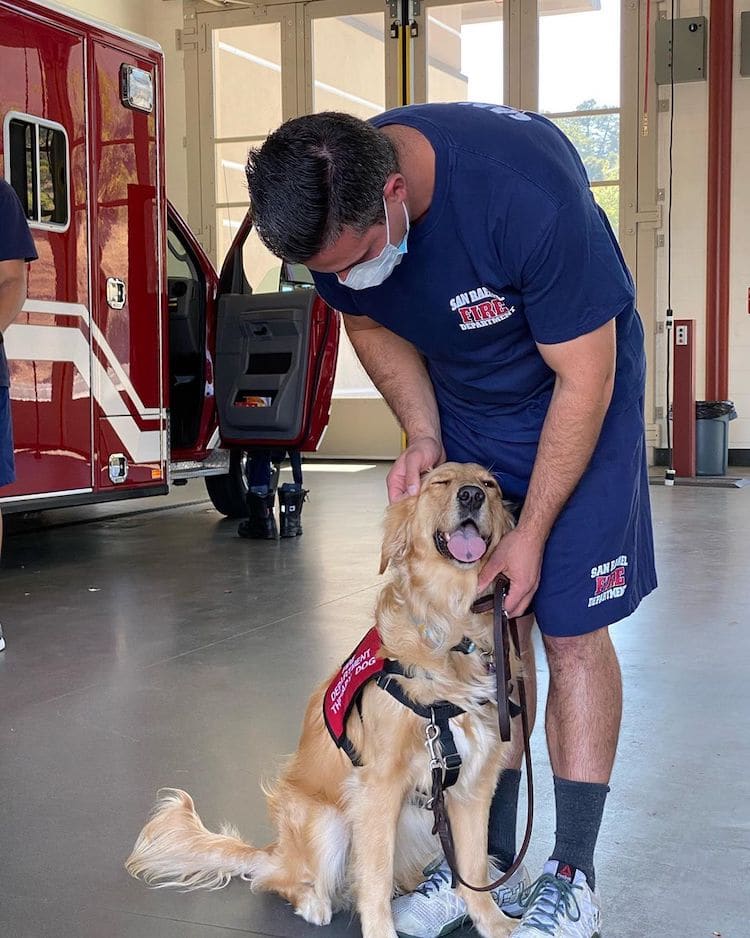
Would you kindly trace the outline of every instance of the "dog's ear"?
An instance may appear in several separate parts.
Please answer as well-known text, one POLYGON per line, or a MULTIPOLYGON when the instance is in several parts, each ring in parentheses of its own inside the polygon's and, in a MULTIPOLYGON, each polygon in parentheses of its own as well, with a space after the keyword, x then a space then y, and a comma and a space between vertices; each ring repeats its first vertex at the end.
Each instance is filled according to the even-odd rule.
POLYGON ((511 530, 516 527, 517 519, 520 514, 521 505, 516 501, 504 497, 502 501, 505 514, 503 536, 511 530))
POLYGON ((389 563, 397 564, 403 559, 409 547, 411 536, 411 525, 416 506, 417 496, 408 496, 391 504, 387 510, 384 523, 384 534, 382 546, 379 573, 384 573, 389 563))

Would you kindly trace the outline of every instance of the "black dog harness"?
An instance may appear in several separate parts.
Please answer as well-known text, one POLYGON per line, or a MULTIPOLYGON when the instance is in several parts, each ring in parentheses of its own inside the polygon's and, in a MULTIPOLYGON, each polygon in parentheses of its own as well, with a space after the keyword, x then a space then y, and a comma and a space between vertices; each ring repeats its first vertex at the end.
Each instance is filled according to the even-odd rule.
MULTIPOLYGON (((400 703, 428 721, 425 733, 431 768, 441 767, 442 773, 442 786, 447 789, 456 783, 462 763, 449 722, 466 712, 463 708, 448 701, 438 700, 427 706, 416 702, 393 677, 411 677, 398 660, 379 657, 382 641, 376 626, 370 630, 347 659, 329 685, 324 696, 323 705, 325 723, 336 745, 344 751, 356 767, 362 765, 360 756, 345 729, 352 709, 356 706, 361 718, 362 712, 362 696, 365 688, 372 680, 400 703), (435 746, 437 741, 440 745, 440 757, 435 746)), ((450 650, 462 654, 470 654, 477 650, 474 642, 465 637, 450 650)), ((521 710, 513 701, 509 701, 511 716, 517 716, 521 710)))

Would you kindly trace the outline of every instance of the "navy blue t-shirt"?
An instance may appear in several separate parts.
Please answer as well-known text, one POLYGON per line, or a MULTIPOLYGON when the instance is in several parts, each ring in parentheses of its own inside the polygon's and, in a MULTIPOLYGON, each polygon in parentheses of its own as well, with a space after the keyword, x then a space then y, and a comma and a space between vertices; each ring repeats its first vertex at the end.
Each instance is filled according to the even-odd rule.
POLYGON ((410 229, 407 254, 383 285, 355 292, 339 284, 334 274, 314 273, 315 284, 326 302, 344 313, 366 315, 412 343, 424 355, 437 398, 442 425, 457 440, 478 436, 501 442, 538 442, 555 379, 535 345, 565 342, 592 331, 617 317, 617 369, 612 408, 625 408, 642 396, 645 372, 642 326, 634 306, 634 286, 608 220, 593 198, 583 165, 573 145, 551 122, 541 116, 496 106, 465 103, 418 105, 392 110, 371 120, 374 125, 401 124, 417 129, 430 141, 436 155, 435 188, 429 211, 410 229))
MULTIPOLYGON (((16 193, 8 183, 0 178, 0 261, 24 259, 26 261, 36 260, 37 254, 23 209, 16 193)), ((0 333, 0 387, 9 387, 8 367, 1 335, 0 333)))

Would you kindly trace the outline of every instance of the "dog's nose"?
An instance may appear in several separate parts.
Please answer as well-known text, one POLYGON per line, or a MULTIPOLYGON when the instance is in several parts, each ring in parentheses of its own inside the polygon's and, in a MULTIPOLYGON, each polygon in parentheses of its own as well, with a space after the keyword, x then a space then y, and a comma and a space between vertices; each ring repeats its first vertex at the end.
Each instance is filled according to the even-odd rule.
POLYGON ((485 493, 483 489, 474 485, 465 485, 460 487, 457 493, 457 498, 462 508, 472 511, 477 510, 483 503, 485 499, 485 493))

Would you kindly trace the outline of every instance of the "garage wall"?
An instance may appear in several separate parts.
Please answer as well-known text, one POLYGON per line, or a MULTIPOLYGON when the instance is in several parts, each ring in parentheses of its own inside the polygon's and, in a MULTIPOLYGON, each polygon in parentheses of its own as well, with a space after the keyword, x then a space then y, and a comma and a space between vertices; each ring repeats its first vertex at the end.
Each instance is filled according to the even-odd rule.
MULTIPOLYGON (((675 85, 673 202, 672 307, 676 318, 695 319, 697 328, 697 394, 700 399, 705 392, 706 245, 708 81, 675 85)), ((750 319, 747 293, 750 282, 750 181, 747 171, 747 147, 750 142, 750 79, 739 76, 739 48, 740 12, 750 10, 750 0, 735 0, 735 31, 733 105, 732 221, 730 287, 730 361, 729 394, 736 403, 740 418, 730 424, 730 447, 750 449, 750 319)), ((669 114, 663 112, 659 117, 659 159, 658 186, 666 190, 668 185, 669 114)), ((663 248, 657 251, 657 320, 663 323, 667 306, 667 251, 663 248)), ((663 336, 657 343, 657 402, 663 407, 665 400, 665 346, 663 336)), ((710 18, 710 3, 697 0, 683 0, 678 5, 678 16, 704 15, 710 18)), ((662 86, 657 93, 660 98, 669 100, 669 86, 662 86)), ((662 445, 666 443, 665 424, 661 421, 662 445)), ((665 201, 663 235, 667 234, 665 201)))
POLYGON ((154 5, 150 0, 63 0, 65 6, 119 27, 135 32, 144 34, 143 28, 149 8, 154 5))

